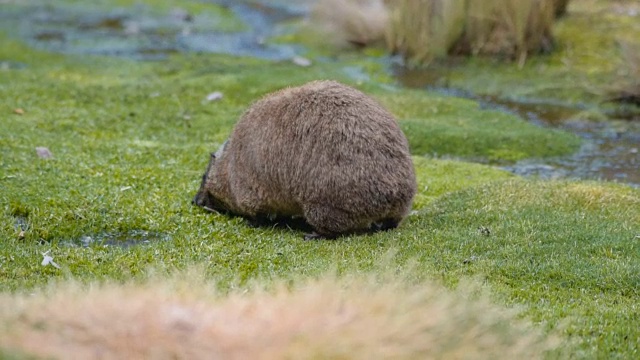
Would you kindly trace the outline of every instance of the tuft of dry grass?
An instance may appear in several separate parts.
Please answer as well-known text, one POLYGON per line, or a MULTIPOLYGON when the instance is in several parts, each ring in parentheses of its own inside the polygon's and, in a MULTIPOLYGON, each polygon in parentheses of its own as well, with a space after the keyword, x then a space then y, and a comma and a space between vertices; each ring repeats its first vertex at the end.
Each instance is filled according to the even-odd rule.
POLYGON ((313 23, 336 41, 362 45, 368 45, 384 38, 390 51, 401 54, 409 63, 424 63, 451 55, 486 55, 514 59, 522 62, 528 55, 552 49, 552 29, 556 13, 566 11, 567 0, 499 0, 477 1, 455 0, 398 0, 394 1, 372 0, 322 0, 317 2, 311 17, 313 23))
POLYGON ((388 12, 384 0, 322 0, 316 2, 311 11, 310 19, 312 23, 327 35, 326 39, 329 39, 337 45, 342 46, 352 45, 359 46, 366 46, 383 41, 388 21, 388 12))
POLYGON ((528 55, 551 50, 553 41, 552 30, 555 15, 554 0, 492 0, 483 2, 475 1, 470 1, 467 8, 466 29, 463 36, 454 52, 458 54, 490 55, 517 60, 522 64, 528 55))
POLYGON ((554 15, 557 17, 561 17, 565 15, 566 15, 569 3, 569 0, 554 0, 554 15))
POLYGON ((619 84, 614 85, 614 89, 610 91, 611 95, 611 100, 623 103, 636 104, 634 105, 640 106, 640 44, 634 44, 627 42, 620 42, 623 62, 622 76, 619 84))
POLYGON ((523 62, 529 54, 550 50, 552 45, 552 28, 554 20, 554 0, 495 0, 485 1, 441 0, 400 0, 393 6, 389 29, 388 41, 390 49, 400 53, 411 62, 425 63, 449 55, 487 55, 513 59, 523 62))
POLYGON ((399 0, 391 6, 390 20, 386 38, 388 47, 392 52, 402 54, 409 62, 416 63, 428 62, 435 58, 447 56, 451 49, 463 34, 465 23, 465 0, 399 0))
POLYGON ((328 277, 293 286, 276 286, 270 290, 258 289, 221 296, 211 284, 191 274, 176 280, 154 280, 141 284, 83 286, 76 284, 62 284, 42 292, 30 295, 0 294, 0 348, 12 353, 67 359, 137 359, 148 358, 233 359, 334 358, 367 359, 463 358, 484 359, 539 358, 554 345, 550 339, 516 318, 515 312, 498 307, 468 291, 447 292, 435 285, 408 285, 402 281, 387 281, 383 283, 371 280, 328 277))

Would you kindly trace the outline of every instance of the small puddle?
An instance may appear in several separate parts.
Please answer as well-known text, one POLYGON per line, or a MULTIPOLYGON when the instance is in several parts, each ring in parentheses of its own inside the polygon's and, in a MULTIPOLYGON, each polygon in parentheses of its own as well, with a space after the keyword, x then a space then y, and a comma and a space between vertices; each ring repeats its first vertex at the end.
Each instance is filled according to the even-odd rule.
POLYGON ((74 242, 74 245, 80 245, 84 247, 87 247, 95 245, 102 246, 110 246, 123 248, 127 248, 134 246, 146 245, 157 242, 166 241, 170 239, 170 235, 142 230, 132 230, 125 232, 119 232, 111 233, 107 232, 94 235, 86 235, 81 237, 78 241, 74 242))
POLYGON ((18 231, 27 231, 29 228, 28 218, 26 216, 18 215, 14 217, 14 229, 18 231))
POLYGON ((592 121, 581 118, 581 113, 586 108, 548 101, 538 101, 523 99, 505 99, 488 96, 477 96, 468 92, 455 90, 447 87, 446 79, 441 72, 432 70, 414 70, 394 69, 397 79, 406 87, 434 90, 444 95, 472 99, 478 101, 481 108, 511 113, 539 126, 557 128, 577 134, 583 139, 583 145, 577 153, 566 156, 542 160, 536 159, 524 160, 504 168, 514 173, 524 176, 534 176, 547 179, 558 178, 573 178, 618 181, 640 188, 640 121, 613 119, 605 121, 592 121))

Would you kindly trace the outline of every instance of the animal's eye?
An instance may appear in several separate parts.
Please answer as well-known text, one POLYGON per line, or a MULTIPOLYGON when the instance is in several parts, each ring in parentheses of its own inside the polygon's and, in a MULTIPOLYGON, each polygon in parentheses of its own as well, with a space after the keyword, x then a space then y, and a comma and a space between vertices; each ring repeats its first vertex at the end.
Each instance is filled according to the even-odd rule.
POLYGON ((216 158, 215 153, 216 152, 211 152, 210 154, 211 158, 215 159, 216 158))

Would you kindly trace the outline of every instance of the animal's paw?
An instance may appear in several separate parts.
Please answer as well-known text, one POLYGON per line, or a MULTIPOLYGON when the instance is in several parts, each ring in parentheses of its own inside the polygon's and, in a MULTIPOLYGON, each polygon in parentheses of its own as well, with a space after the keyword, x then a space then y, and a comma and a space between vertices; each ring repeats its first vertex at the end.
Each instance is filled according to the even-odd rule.
POLYGON ((325 237, 315 232, 311 232, 313 233, 308 233, 304 234, 304 240, 320 240, 325 239, 325 237))

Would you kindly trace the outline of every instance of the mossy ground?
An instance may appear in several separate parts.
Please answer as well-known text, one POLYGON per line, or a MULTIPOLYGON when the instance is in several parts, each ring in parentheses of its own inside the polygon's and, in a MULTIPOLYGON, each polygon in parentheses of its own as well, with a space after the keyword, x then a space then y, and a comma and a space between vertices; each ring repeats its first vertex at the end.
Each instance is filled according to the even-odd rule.
MULTIPOLYGON (((53 54, 31 49, 8 33, 0 36, 0 62, 8 62, 8 68, 0 70, 0 212, 0 287, 7 292, 23 292, 69 276, 83 282, 107 280, 125 281, 142 277, 149 268, 169 273, 199 264, 222 288, 316 276, 331 271, 347 274, 375 271, 393 253, 393 266, 410 268, 415 279, 437 279, 451 286, 468 277, 481 279, 493 292, 498 303, 523 307, 528 317, 550 329, 562 324, 566 342, 575 341, 576 354, 586 357, 634 357, 640 350, 639 310, 636 304, 640 282, 640 191, 614 184, 587 182, 545 182, 525 180, 491 166, 469 163, 465 159, 498 162, 571 153, 580 142, 570 134, 535 127, 514 116, 479 109, 475 102, 380 85, 373 81, 354 81, 343 69, 352 63, 329 62, 302 69, 288 62, 272 62, 208 54, 180 54, 162 62, 141 62, 114 58, 53 54), (242 219, 207 213, 190 204, 210 153, 226 138, 238 117, 254 99, 278 88, 330 77, 359 87, 376 98, 396 114, 411 143, 419 183, 414 212, 397 231, 318 242, 303 241, 301 232, 285 229, 248 227, 242 219), (104 239, 141 240, 146 236, 149 242, 125 247, 104 239), (40 265, 47 250, 61 268, 40 265), (207 93, 220 90, 225 96, 217 102, 204 101, 207 93), (49 148, 54 158, 38 158, 35 147, 49 148), (458 158, 454 160, 426 158, 424 154, 458 158), (83 247, 84 236, 97 241, 83 247)), ((360 61, 375 79, 377 65, 360 61)))

